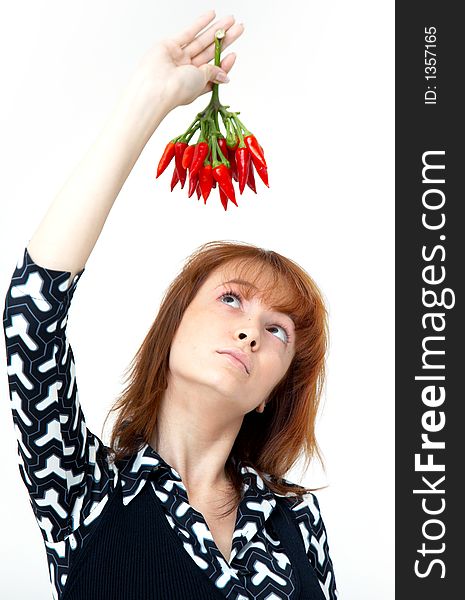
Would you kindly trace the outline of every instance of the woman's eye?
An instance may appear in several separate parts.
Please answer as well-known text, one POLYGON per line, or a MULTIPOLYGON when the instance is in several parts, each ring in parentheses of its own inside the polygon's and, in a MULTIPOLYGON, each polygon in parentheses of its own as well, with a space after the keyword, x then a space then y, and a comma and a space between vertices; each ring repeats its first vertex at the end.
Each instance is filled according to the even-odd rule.
MULTIPOLYGON (((281 338, 284 343, 286 343, 289 341, 289 337, 287 332, 283 327, 279 326, 273 326, 268 329, 270 330, 274 330, 282 334, 283 337, 281 338)), ((274 331, 271 332, 274 333, 274 331)))
POLYGON ((221 296, 221 300, 225 303, 231 305, 229 304, 233 304, 233 302, 231 302, 231 299, 235 300, 238 304, 239 305, 240 304, 240 300, 238 296, 235 294, 230 293, 226 293, 221 296))

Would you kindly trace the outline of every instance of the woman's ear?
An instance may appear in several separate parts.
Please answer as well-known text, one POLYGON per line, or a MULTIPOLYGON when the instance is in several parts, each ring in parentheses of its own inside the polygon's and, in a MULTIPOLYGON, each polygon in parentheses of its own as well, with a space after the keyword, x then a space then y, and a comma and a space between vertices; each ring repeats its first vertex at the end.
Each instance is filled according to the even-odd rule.
POLYGON ((265 408, 266 402, 266 400, 263 400, 262 402, 255 410, 260 413, 263 413, 265 408))

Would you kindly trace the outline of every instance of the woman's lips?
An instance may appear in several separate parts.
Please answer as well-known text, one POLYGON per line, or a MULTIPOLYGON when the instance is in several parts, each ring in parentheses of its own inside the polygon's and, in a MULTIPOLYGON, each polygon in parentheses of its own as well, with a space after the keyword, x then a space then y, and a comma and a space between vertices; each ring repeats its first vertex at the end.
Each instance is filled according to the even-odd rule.
POLYGON ((247 374, 250 374, 251 370, 251 360, 247 354, 243 351, 237 348, 224 348, 216 352, 223 354, 227 354, 233 357, 243 365, 247 374))
POLYGON ((244 373, 248 374, 245 365, 239 360, 230 354, 228 353, 220 353, 227 358, 236 366, 241 369, 244 373))

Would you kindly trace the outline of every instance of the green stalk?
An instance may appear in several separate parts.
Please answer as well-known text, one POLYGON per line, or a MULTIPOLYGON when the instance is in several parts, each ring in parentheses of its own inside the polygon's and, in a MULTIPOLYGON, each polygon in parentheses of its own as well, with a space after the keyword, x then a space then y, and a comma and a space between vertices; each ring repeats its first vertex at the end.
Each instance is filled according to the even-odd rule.
POLYGON ((225 118, 224 111, 220 111, 220 114, 224 125, 226 130, 226 140, 228 145, 233 145, 235 141, 235 135, 231 128, 230 119, 226 117, 225 118), (234 136, 234 141, 233 139, 234 136))
POLYGON ((238 112, 233 112, 235 113, 231 113, 234 120, 234 121, 238 121, 237 122, 244 131, 244 135, 246 136, 251 135, 251 133, 240 120, 237 116, 237 114, 241 114, 238 112))
POLYGON ((217 148, 216 135, 212 135, 211 137, 212 143, 212 167, 214 168, 220 163, 217 159, 217 148))
POLYGON ((242 128, 244 128, 239 120, 234 116, 238 113, 231 113, 232 115, 230 119, 232 123, 237 135, 239 139, 239 143, 238 147, 242 147, 240 148, 246 147, 241 129, 242 128))
MULTIPOLYGON (((218 29, 215 34, 215 58, 214 65, 220 67, 221 63, 220 59, 221 55, 221 40, 225 37, 225 33, 224 29, 218 29)), ((219 84, 215 83, 213 85, 211 102, 209 102, 215 106, 220 105, 219 96, 219 84)))
POLYGON ((187 143, 189 143, 191 139, 199 128, 200 126, 201 128, 201 124, 197 124, 197 126, 190 131, 188 131, 181 137, 184 137, 184 141, 187 143))

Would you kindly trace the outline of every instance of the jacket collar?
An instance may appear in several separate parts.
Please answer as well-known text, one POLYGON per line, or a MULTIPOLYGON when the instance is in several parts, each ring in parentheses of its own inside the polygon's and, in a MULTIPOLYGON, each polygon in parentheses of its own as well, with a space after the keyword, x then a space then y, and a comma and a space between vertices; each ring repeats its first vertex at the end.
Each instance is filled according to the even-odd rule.
MULTIPOLYGON (((155 472, 157 477, 162 477, 170 482, 170 486, 175 485, 178 492, 187 500, 187 492, 179 473, 164 460, 149 444, 145 443, 136 454, 119 462, 118 474, 121 478, 123 504, 127 505, 140 493, 151 474, 155 472)), ((259 500, 267 505, 270 513, 276 504, 275 496, 283 496, 272 491, 254 468, 248 465, 243 465, 240 460, 238 466, 242 475, 243 481, 244 498, 259 500)))

